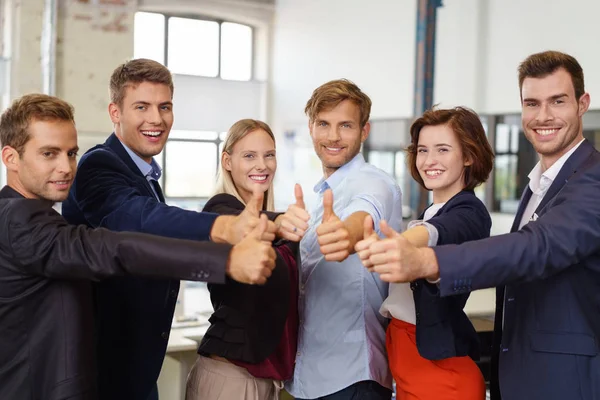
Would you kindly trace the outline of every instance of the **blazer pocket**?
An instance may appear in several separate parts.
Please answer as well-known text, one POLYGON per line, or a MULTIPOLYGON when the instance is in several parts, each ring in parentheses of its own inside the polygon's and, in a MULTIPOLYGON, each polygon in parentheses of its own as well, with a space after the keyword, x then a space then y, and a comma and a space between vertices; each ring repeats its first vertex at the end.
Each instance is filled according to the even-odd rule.
POLYGON ((533 351, 586 356, 595 356, 599 354, 598 344, 594 336, 580 333, 546 333, 538 332, 530 335, 531 347, 533 351))

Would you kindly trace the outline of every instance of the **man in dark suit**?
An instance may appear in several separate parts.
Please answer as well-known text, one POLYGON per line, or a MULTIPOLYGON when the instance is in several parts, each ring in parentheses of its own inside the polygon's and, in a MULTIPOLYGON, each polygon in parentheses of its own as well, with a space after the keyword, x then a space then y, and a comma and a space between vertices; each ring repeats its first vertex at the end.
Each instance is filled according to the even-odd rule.
MULTIPOLYGON (((228 243, 234 244, 240 241, 244 232, 258 224, 258 212, 250 205, 237 217, 195 212, 166 205, 158 180, 162 171, 153 158, 163 150, 173 123, 173 83, 170 71, 158 62, 137 58, 116 68, 111 77, 109 114, 115 130, 105 143, 94 147, 81 158, 76 177, 68 198, 63 205, 63 214, 69 222, 118 231, 131 231, 149 233, 167 237, 228 243)), ((179 288, 179 280, 152 280, 135 277, 127 277, 106 280, 95 285, 95 313, 97 324, 99 364, 99 386, 101 398, 108 400, 145 400, 158 398, 156 384, 165 355, 179 288)), ((275 225, 269 221, 267 234, 274 238, 275 225)))
POLYGON ((34 94, 17 99, 0 117, 0 138, 2 146, 2 161, 6 165, 8 184, 0 192, 0 285, 0 399, 56 400, 61 399, 97 399, 94 353, 93 311, 90 281, 117 276, 135 275, 153 279, 159 278, 182 279, 221 283, 225 281, 225 273, 244 282, 264 282, 274 265, 275 255, 269 243, 261 242, 262 231, 266 229, 266 220, 232 250, 231 245, 165 238, 137 233, 121 233, 70 225, 51 206, 66 198, 75 173, 78 147, 72 107, 67 103, 54 97, 34 94))
POLYGON ((600 154, 583 136, 582 117, 589 107, 591 97, 584 90, 583 72, 578 62, 567 54, 550 51, 529 56, 519 67, 519 81, 521 92, 523 130, 541 159, 529 176, 530 182, 522 197, 511 233, 455 246, 442 246, 431 249, 416 249, 400 237, 395 251, 383 251, 384 257, 373 255, 371 259, 378 260, 377 272, 392 272, 399 281, 412 281, 418 278, 440 279, 439 285, 441 296, 447 296, 484 288, 497 287, 492 398, 505 400, 600 399, 600 191, 600 154))

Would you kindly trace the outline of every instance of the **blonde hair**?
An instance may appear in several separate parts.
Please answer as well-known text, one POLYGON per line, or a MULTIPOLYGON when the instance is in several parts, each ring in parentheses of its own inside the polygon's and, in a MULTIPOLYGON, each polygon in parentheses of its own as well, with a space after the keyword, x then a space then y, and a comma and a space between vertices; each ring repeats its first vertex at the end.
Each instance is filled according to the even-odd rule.
MULTIPOLYGON (((259 129, 263 130, 272 138, 275 144, 275 138, 269 126, 265 123, 261 121, 250 119, 242 119, 231 126, 228 132, 225 140, 221 157, 221 161, 224 153, 231 155, 235 144, 249 134, 259 129)), ((239 193, 231 176, 231 172, 225 169, 223 162, 220 162, 220 167, 218 173, 215 194, 226 193, 234 196, 245 205, 245 202, 239 193)), ((263 203, 263 210, 270 211, 274 211, 273 180, 265 193, 263 203)))

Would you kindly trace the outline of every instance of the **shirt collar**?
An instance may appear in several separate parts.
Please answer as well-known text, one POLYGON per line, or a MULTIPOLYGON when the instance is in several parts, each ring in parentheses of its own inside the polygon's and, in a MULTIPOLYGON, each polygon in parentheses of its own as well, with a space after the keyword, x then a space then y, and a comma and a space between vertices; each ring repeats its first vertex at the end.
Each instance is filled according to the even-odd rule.
POLYGON ((123 146, 142 174, 146 178, 150 178, 158 181, 162 174, 162 169, 155 160, 153 157, 150 164, 145 161, 138 155, 134 152, 126 145, 121 141, 120 141, 123 146))
POLYGON ((327 178, 322 177, 316 185, 315 185, 313 189, 315 193, 321 193, 330 188, 333 189, 339 185, 350 173, 352 171, 360 167, 365 164, 364 156, 359 152, 353 159, 339 168, 332 174, 327 178))
POLYGON ((561 157, 551 166, 546 171, 542 172, 541 160, 537 163, 528 176, 530 180, 529 186, 533 193, 537 195, 543 195, 549 188, 568 159, 585 140, 581 140, 581 141, 561 157))

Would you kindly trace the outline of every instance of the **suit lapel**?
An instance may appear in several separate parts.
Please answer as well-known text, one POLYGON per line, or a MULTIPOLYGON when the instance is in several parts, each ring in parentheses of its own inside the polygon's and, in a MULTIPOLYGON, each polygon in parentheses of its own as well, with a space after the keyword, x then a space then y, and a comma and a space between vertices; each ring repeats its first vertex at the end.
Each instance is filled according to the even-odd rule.
POLYGON ((594 147, 590 144, 588 140, 584 140, 574 153, 568 158, 560 170, 535 212, 539 216, 543 214, 545 206, 557 195, 577 169, 590 156, 594 149, 594 147))
MULTIPOLYGON (((145 176, 143 175, 138 167, 132 159, 123 145, 113 132, 106 141, 105 145, 115 152, 120 159, 128 166, 128 168, 143 180, 143 184, 146 188, 149 194, 153 197, 156 197, 153 190, 145 176)), ((160 201, 164 202, 164 196, 160 201)), ((162 191, 159 196, 159 198, 162 194, 162 191)))
POLYGON ((532 196, 532 192, 528 184, 524 191, 520 200, 518 208, 517 213, 513 222, 510 232, 515 232, 519 229, 520 221, 522 220, 523 214, 532 196))

